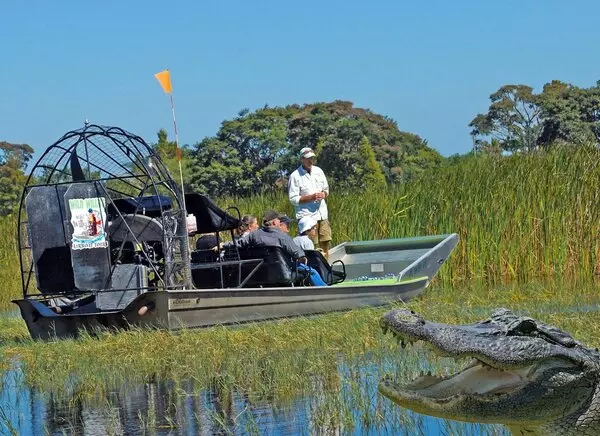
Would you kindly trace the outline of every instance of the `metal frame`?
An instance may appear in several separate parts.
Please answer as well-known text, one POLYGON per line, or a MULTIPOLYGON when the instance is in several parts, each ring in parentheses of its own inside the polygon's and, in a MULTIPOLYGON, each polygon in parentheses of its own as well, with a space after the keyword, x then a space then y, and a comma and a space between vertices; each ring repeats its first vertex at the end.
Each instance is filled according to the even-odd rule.
MULTIPOLYGON (((34 260, 30 257, 31 243, 24 233, 28 223, 24 206, 27 195, 32 188, 39 186, 56 186, 81 182, 83 180, 75 180, 74 168, 82 171, 86 183, 92 182, 107 199, 107 208, 110 203, 120 218, 124 216, 115 205, 116 198, 139 197, 146 195, 170 195, 172 203, 172 211, 165 210, 162 203, 158 205, 161 217, 160 222, 164 225, 167 215, 172 222, 174 217, 180 233, 174 238, 163 238, 163 249, 166 264, 167 253, 177 253, 176 265, 172 265, 161 273, 155 265, 151 263, 150 267, 159 280, 160 287, 166 288, 175 283, 171 275, 183 273, 183 281, 179 280, 177 287, 191 287, 188 238, 186 233, 181 234, 181 229, 185 229, 185 213, 182 193, 158 155, 142 138, 117 127, 109 127, 86 123, 83 128, 68 132, 47 149, 37 161, 28 177, 22 193, 18 217, 17 240, 19 248, 19 256, 23 298, 39 296, 39 293, 30 293, 31 277, 34 271, 34 260), (123 187, 110 186, 111 181, 119 182, 123 187)), ((122 256, 123 249, 127 241, 122 241, 116 252, 118 257, 122 256)), ((149 258, 150 254, 142 244, 138 244, 142 255, 149 258)), ((77 295, 77 290, 66 290, 61 295, 77 295)), ((112 278, 117 261, 114 259, 110 274, 112 278)), ((141 213, 137 208, 133 215, 141 213)), ((131 228, 125 223, 130 233, 131 228)))

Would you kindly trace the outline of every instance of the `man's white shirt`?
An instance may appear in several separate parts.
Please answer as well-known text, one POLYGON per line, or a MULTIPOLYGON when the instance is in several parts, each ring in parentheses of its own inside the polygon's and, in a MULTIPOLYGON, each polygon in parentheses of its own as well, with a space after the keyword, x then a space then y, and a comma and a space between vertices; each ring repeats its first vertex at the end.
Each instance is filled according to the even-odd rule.
POLYGON ((329 188, 327 180, 323 171, 318 167, 313 165, 310 173, 301 166, 294 171, 290 176, 288 183, 288 193, 290 202, 294 205, 297 219, 307 216, 311 216, 318 221, 328 219, 328 211, 325 199, 317 201, 311 201, 303 203, 299 203, 300 197, 324 191, 329 195, 329 188))

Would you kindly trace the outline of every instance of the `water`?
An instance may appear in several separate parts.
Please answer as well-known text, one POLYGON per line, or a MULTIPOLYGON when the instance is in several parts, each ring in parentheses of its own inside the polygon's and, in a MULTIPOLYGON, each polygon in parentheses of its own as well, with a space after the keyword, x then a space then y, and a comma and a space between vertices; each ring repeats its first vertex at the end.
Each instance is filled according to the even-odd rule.
MULTIPOLYGON (((17 364, 2 376, 0 398, 0 434, 98 435, 111 434, 136 435, 146 434, 159 435, 224 435, 263 434, 267 435, 308 434, 336 435, 341 434, 373 435, 388 434, 411 435, 509 435, 508 431, 501 425, 471 424, 439 419, 415 413, 397 406, 377 392, 377 383, 385 373, 410 379, 420 371, 454 371, 458 365, 451 359, 439 359, 432 364, 437 367, 429 368, 430 356, 426 350, 415 348, 398 351, 390 355, 364 354, 347 361, 340 357, 330 374, 309 380, 303 396, 284 401, 274 398, 260 398, 231 388, 225 389, 217 382, 213 389, 202 389, 191 380, 179 382, 165 381, 118 389, 105 395, 102 400, 86 400, 73 385, 68 396, 38 391, 26 385, 25 375, 17 364)), ((589 298, 580 305, 567 307, 553 304, 536 305, 536 312, 552 313, 598 312, 600 299, 589 298)), ((482 317, 488 316, 491 310, 481 308, 482 317)))
MULTIPOLYGON (((274 406, 267 401, 253 402, 245 394, 231 390, 197 390, 191 381, 176 384, 172 382, 151 383, 110 393, 104 402, 88 402, 73 395, 67 398, 58 398, 49 393, 42 393, 26 386, 23 373, 18 367, 6 373, 2 379, 3 387, 0 397, 0 434, 98 435, 111 434, 136 435, 143 434, 164 435, 265 434, 269 435, 308 434, 336 435, 341 434, 378 435, 382 434, 417 435, 502 435, 509 434, 500 426, 461 423, 443 420, 417 414, 398 407, 377 393, 376 386, 382 372, 379 361, 369 363, 369 356, 365 356, 350 364, 341 363, 333 380, 311 380, 313 397, 297 399, 287 404, 274 406)), ((384 370, 392 372, 391 363, 386 361, 384 370)))

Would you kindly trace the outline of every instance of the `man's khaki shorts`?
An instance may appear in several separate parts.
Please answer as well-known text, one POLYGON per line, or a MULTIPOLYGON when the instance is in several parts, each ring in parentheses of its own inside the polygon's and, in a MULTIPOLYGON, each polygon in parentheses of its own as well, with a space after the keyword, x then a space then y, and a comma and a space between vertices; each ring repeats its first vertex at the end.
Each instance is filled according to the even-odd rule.
POLYGON ((327 242, 332 240, 332 233, 329 221, 327 220, 321 220, 317 222, 317 235, 312 239, 314 244, 318 246, 318 242, 327 242))

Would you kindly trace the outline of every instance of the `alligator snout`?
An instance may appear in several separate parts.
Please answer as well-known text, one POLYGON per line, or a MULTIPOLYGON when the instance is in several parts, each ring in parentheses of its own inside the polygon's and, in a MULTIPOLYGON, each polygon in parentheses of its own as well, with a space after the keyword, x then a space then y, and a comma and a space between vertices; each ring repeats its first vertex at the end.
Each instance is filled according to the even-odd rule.
POLYGON ((381 317, 380 322, 381 327, 386 330, 391 327, 392 328, 396 326, 403 325, 421 325, 425 324, 425 320, 422 317, 411 310, 402 308, 404 309, 396 309, 388 312, 381 317))

